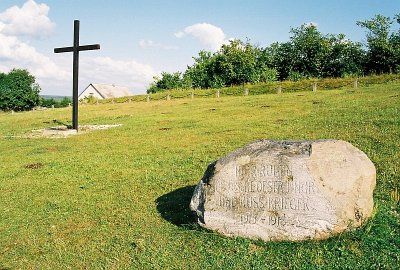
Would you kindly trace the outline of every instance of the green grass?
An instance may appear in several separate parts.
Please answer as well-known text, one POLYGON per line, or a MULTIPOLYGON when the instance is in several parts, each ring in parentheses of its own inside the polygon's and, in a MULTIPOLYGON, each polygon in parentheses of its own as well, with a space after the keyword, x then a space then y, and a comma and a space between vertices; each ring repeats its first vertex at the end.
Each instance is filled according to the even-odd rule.
POLYGON ((400 264, 400 203, 392 196, 400 187, 400 84, 392 83, 386 85, 328 91, 216 98, 92 105, 82 106, 80 112, 81 124, 124 124, 120 127, 76 136, 65 139, 23 139, 17 137, 31 130, 50 126, 53 119, 68 122, 70 118, 70 108, 10 114, 0 112, 0 269, 92 269, 275 269, 396 269, 400 264), (346 140, 362 150, 372 159, 377 169, 377 186, 375 192, 375 215, 361 228, 324 241, 267 243, 239 238, 228 238, 198 227, 188 208, 194 185, 197 184, 208 164, 235 149, 260 138, 277 139, 311 139, 330 138, 346 140))

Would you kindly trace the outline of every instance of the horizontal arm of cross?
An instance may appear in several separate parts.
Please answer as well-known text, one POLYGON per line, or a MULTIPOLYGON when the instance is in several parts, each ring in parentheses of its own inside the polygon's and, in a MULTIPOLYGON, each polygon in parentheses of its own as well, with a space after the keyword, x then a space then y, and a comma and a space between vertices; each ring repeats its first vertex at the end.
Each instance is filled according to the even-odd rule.
MULTIPOLYGON (((96 50, 98 50, 100 49, 100 45, 99 44, 96 44, 92 45, 87 45, 79 46, 77 50, 78 51, 96 50)), ((54 53, 58 53, 73 52, 75 49, 75 47, 65 47, 61 48, 56 48, 54 49, 54 53)))

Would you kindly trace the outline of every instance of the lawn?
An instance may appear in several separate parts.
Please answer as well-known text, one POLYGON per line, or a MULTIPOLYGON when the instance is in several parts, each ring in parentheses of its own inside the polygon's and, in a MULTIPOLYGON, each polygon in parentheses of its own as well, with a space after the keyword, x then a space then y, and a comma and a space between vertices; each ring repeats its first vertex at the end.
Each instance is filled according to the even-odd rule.
POLYGON ((394 269, 400 266, 400 204, 398 196, 400 192, 400 84, 393 83, 353 89, 234 97, 182 99, 178 100, 91 105, 82 106, 80 110, 80 124, 123 124, 113 129, 96 131, 63 139, 25 139, 20 137, 31 130, 52 126, 53 119, 67 122, 70 118, 70 108, 18 113, 0 113, 0 269, 264 269, 394 269), (260 138, 283 140, 334 138, 349 141, 368 155, 377 167, 377 186, 374 194, 375 204, 374 216, 360 229, 323 241, 267 243, 239 238, 228 238, 201 228, 196 224, 188 206, 194 188, 209 163, 237 148, 260 138))

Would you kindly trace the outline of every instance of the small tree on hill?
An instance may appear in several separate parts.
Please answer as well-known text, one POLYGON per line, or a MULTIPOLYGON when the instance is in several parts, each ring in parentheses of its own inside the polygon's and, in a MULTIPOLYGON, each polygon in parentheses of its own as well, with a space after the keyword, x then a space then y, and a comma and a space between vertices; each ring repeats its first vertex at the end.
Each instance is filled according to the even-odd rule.
MULTIPOLYGON (((400 31, 391 33, 391 28, 394 21, 392 18, 381 15, 377 15, 370 20, 360 21, 357 22, 358 25, 368 30, 367 35, 367 44, 368 50, 367 55, 367 59, 365 68, 368 73, 376 73, 378 74, 395 72, 400 64, 399 54, 400 48, 400 31)), ((395 15, 396 22, 400 23, 400 19, 399 15, 395 15)))
POLYGON ((0 74, 0 110, 13 110, 18 111, 29 110, 36 106, 40 104, 40 100, 39 93, 41 89, 37 83, 35 77, 26 70, 20 69, 14 69, 7 74, 0 74))
POLYGON ((161 77, 162 78, 156 77, 158 76, 153 77, 154 81, 150 87, 147 91, 148 94, 162 91, 170 89, 175 89, 185 87, 183 77, 182 79, 182 75, 180 72, 170 73, 166 72, 162 72, 161 77))

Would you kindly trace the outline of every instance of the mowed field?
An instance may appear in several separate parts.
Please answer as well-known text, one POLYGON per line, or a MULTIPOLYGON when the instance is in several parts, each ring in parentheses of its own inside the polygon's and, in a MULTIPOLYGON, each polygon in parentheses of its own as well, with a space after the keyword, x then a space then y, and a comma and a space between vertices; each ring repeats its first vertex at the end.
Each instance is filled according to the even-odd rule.
POLYGON ((10 114, 0 112, 0 269, 316 269, 399 269, 400 262, 400 84, 387 84, 354 89, 236 97, 183 99, 179 100, 81 106, 80 112, 81 124, 123 124, 113 129, 96 131, 63 139, 26 139, 19 137, 32 130, 53 126, 52 120, 70 121, 71 108, 10 114), (342 234, 324 241, 266 243, 239 238, 227 238, 197 226, 188 206, 192 193, 208 164, 235 149, 261 138, 281 140, 295 140, 333 138, 349 141, 368 155, 377 167, 377 185, 374 196, 375 209, 373 218, 358 230, 342 234))

